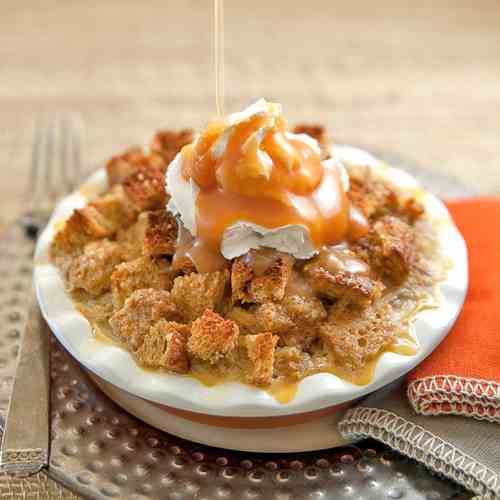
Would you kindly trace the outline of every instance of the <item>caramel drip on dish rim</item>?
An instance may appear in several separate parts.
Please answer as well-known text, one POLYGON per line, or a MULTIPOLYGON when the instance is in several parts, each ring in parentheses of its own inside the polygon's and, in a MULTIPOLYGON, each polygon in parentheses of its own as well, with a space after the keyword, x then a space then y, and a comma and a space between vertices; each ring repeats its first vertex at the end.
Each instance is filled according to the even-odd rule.
MULTIPOLYGON (((378 355, 372 359, 368 360, 364 367, 353 371, 339 365, 335 365, 327 369, 318 370, 316 373, 329 373, 335 375, 341 379, 354 385, 361 386, 369 384, 373 379, 378 361, 381 355, 387 352, 391 352, 403 356, 412 356, 416 354, 418 350, 418 346, 415 339, 408 333, 401 333, 395 341, 378 355)), ((286 404, 294 399, 298 390, 299 382, 276 380, 266 387, 259 388, 266 392, 281 404, 286 404)), ((211 387, 221 383, 228 382, 228 378, 209 371, 205 371, 190 375, 200 382, 204 385, 211 387)))
MULTIPOLYGON (((410 333, 401 332, 392 345, 388 347, 373 359, 369 360, 363 368, 353 371, 349 370, 338 365, 335 365, 330 368, 319 370, 315 373, 331 373, 352 384, 362 386, 370 383, 373 378, 377 363, 381 354, 387 352, 391 352, 405 356, 412 356, 416 354, 418 350, 417 342, 410 333)), ((286 404, 293 400, 296 395, 298 388, 300 382, 296 382, 277 380, 266 387, 259 388, 266 392, 281 404, 286 404)), ((185 376, 194 378, 207 387, 212 387, 219 384, 232 381, 241 382, 245 382, 236 376, 230 377, 218 373, 214 370, 210 370, 205 369, 195 371, 185 376)), ((105 344, 115 344, 115 341, 111 339, 108 329, 99 327, 91 318, 86 316, 92 327, 95 340, 105 344)), ((78 302, 77 307, 83 314, 83 308, 78 307, 78 302)))

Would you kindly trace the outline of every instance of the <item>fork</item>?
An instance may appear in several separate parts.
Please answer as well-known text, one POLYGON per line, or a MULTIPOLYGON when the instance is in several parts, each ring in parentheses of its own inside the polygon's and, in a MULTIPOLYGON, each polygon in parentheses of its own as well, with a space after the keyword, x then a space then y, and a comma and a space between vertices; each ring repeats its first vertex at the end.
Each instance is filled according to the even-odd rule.
POLYGON ((65 114, 51 117, 43 117, 38 119, 35 125, 32 151, 30 175, 25 200, 26 209, 19 222, 29 236, 35 238, 40 231, 46 224, 56 203, 61 197, 75 189, 80 180, 82 163, 81 158, 81 121, 76 114, 65 114))
MULTIPOLYGON (((41 316, 34 292, 31 298, 27 322, 25 328, 12 392, 6 419, 0 457, 2 470, 20 476, 26 476, 37 472, 48 464, 49 446, 49 402, 50 392, 49 357, 50 349, 48 328, 41 316)), ((19 221, 30 238, 35 239, 46 224, 53 208, 60 197, 75 188, 79 181, 81 166, 81 153, 80 128, 74 115, 63 115, 47 119, 39 120, 35 126, 30 177, 26 200, 27 209, 19 221)))

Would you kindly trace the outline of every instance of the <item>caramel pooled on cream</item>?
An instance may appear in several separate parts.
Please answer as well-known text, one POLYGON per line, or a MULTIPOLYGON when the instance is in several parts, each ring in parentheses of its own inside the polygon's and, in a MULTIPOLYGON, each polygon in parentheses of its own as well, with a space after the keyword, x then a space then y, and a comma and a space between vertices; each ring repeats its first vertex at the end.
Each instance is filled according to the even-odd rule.
POLYGON ((181 220, 197 241, 197 247, 215 255, 222 252, 226 258, 232 258, 258 246, 270 246, 302 258, 311 257, 324 246, 336 244, 348 238, 350 227, 350 207, 339 169, 333 160, 321 161, 317 142, 305 135, 286 132, 280 105, 261 100, 243 112, 231 115, 225 120, 218 119, 211 122, 195 142, 185 147, 173 163, 181 162, 170 166, 167 188, 172 196, 172 202, 167 208, 181 216, 181 220), (235 253, 227 252, 223 240, 237 225, 246 223, 255 229, 254 241, 235 253), (195 204, 189 214, 181 212, 175 189, 170 189, 174 181, 172 167, 180 169, 185 192, 193 196, 195 204), (287 242, 282 229, 290 227, 295 231, 295 245, 303 244, 304 248, 282 248, 287 242), (271 234, 271 243, 263 240, 271 234))

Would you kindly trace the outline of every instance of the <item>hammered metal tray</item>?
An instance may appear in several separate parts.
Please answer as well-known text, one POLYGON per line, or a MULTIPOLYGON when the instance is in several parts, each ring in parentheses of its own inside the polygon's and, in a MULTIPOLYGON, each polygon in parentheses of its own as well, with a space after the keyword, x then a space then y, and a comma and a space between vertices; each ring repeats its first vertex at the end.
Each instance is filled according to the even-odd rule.
MULTIPOLYGON (((430 474, 424 467, 372 441, 363 441, 357 445, 318 452, 295 454, 266 454, 240 453, 198 445, 154 429, 126 413, 99 391, 71 357, 53 338, 51 362, 52 387, 51 428, 51 457, 47 474, 83 497, 99 499, 116 498, 137 500, 162 498, 207 500, 228 498, 233 499, 403 499, 428 500, 463 499, 471 497, 455 484, 430 474)), ((7 409, 31 284, 31 260, 33 245, 16 226, 12 226, 0 241, 0 314, 3 320, 0 324, 0 422, 7 409)), ((435 179, 434 191, 442 195, 465 194, 462 188, 447 178, 444 184, 435 179)), ((418 177, 418 169, 411 172, 418 177)))

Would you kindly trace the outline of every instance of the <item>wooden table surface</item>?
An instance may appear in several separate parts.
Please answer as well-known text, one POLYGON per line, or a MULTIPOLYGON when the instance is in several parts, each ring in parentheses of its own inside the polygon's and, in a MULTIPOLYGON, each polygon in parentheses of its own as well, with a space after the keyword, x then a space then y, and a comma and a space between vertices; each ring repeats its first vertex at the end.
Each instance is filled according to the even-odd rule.
MULTIPOLYGON (((500 194, 500 3, 496 0, 348 0, 287 0, 226 1, 226 71, 227 111, 236 110, 262 96, 282 102, 291 121, 324 122, 338 140, 394 152, 417 163, 460 178, 478 192, 500 194)), ((87 165, 96 165, 127 144, 145 142, 157 127, 201 126, 214 112, 210 0, 150 0, 144 3, 131 0, 82 0, 78 2, 19 0, 2 0, 0 22, 0 229, 19 214, 29 165, 32 128, 36 115, 58 111, 78 111, 86 126, 85 160, 87 165)), ((55 488, 41 476, 19 490, 17 483, 0 482, 0 498, 55 498, 55 488)))

